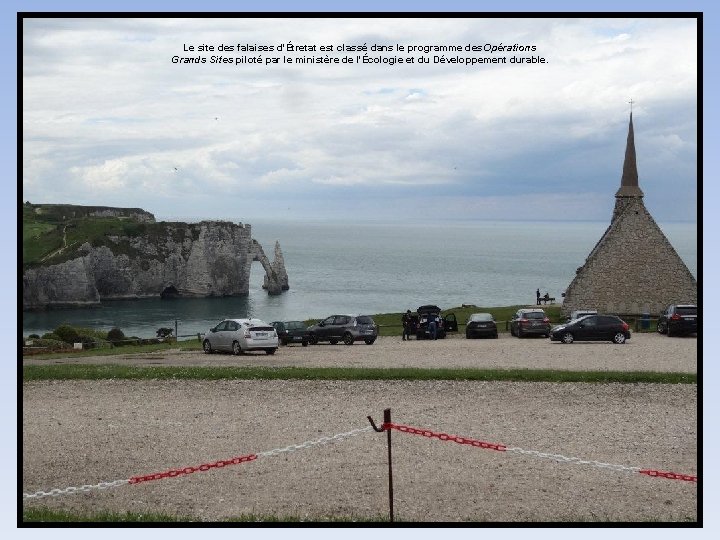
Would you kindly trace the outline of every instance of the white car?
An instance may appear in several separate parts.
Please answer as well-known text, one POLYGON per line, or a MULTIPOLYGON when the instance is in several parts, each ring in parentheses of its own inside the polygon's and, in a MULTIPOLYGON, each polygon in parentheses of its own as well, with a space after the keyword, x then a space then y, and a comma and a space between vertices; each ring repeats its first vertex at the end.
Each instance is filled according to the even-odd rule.
POLYGON ((278 336, 273 326, 259 319, 226 319, 204 334, 202 342, 204 353, 209 354, 215 351, 229 351, 236 355, 243 354, 247 351, 258 350, 263 350, 270 355, 274 354, 278 347, 278 336))

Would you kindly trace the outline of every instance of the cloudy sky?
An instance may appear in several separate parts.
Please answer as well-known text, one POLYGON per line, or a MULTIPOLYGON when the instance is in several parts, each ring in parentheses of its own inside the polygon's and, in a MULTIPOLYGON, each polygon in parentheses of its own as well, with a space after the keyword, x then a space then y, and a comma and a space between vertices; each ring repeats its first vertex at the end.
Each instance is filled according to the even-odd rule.
POLYGON ((22 199, 37 203, 71 203, 145 208, 159 219, 227 219, 250 222, 260 219, 609 219, 620 180, 631 97, 640 181, 647 207, 658 221, 697 220, 697 28, 695 19, 560 19, 414 18, 372 19, 277 18, 39 19, 24 20, 22 46, 22 199), (535 52, 407 52, 407 46, 533 45, 535 52), (414 64, 357 64, 357 52, 337 52, 338 45, 357 46, 406 45, 406 51, 367 52, 372 59, 414 58, 414 64), (217 52, 217 45, 277 45, 333 45, 333 52, 217 52), (506 64, 465 65, 434 62, 440 57, 505 58, 506 64), (300 57, 354 58, 353 64, 296 64, 300 57), (262 57, 262 64, 211 63, 211 57, 262 57), (511 57, 545 57, 546 64, 510 64, 511 57), (173 56, 206 58, 205 64, 172 63, 173 56), (214 45, 214 52, 197 52, 199 44, 214 45), (281 57, 280 64, 265 65, 270 57, 281 57), (281 63, 284 56, 294 58, 294 64, 281 63))

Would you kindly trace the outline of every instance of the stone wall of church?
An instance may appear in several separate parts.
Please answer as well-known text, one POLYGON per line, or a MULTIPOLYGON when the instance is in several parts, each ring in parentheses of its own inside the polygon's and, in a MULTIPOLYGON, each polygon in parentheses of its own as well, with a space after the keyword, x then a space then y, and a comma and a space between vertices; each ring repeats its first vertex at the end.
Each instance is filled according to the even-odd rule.
POLYGON ((602 312, 629 315, 639 315, 646 312, 656 316, 667 306, 674 303, 697 303, 697 281, 682 260, 645 207, 642 198, 619 199, 612 223, 601 240, 588 257, 567 290, 562 308, 564 315, 578 309, 596 309, 602 312))

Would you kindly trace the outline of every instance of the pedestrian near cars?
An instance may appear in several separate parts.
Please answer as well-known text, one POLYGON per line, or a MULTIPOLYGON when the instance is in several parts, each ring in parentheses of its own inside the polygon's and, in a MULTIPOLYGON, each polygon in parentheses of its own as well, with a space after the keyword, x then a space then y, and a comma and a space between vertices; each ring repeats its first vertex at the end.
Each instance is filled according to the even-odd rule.
POLYGON ((536 291, 536 305, 541 305, 541 301, 540 299, 541 297, 539 287, 536 291))
POLYGON ((435 315, 428 315, 428 324, 429 338, 433 340, 437 340, 437 324, 435 315))
POLYGON ((406 313, 402 317, 402 324, 403 328, 402 335, 402 340, 410 340, 410 336, 412 329, 412 320, 411 311, 408 309, 406 313))

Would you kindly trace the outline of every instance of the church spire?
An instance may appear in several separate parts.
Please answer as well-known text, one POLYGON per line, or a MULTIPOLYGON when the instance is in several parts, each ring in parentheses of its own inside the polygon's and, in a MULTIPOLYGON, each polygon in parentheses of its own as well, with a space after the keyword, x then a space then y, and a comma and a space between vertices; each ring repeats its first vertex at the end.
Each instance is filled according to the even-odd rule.
POLYGON ((634 140, 634 135, 632 119, 632 110, 630 113, 630 120, 626 146, 621 185, 615 196, 618 197, 643 197, 643 193, 638 184, 638 178, 634 140))

